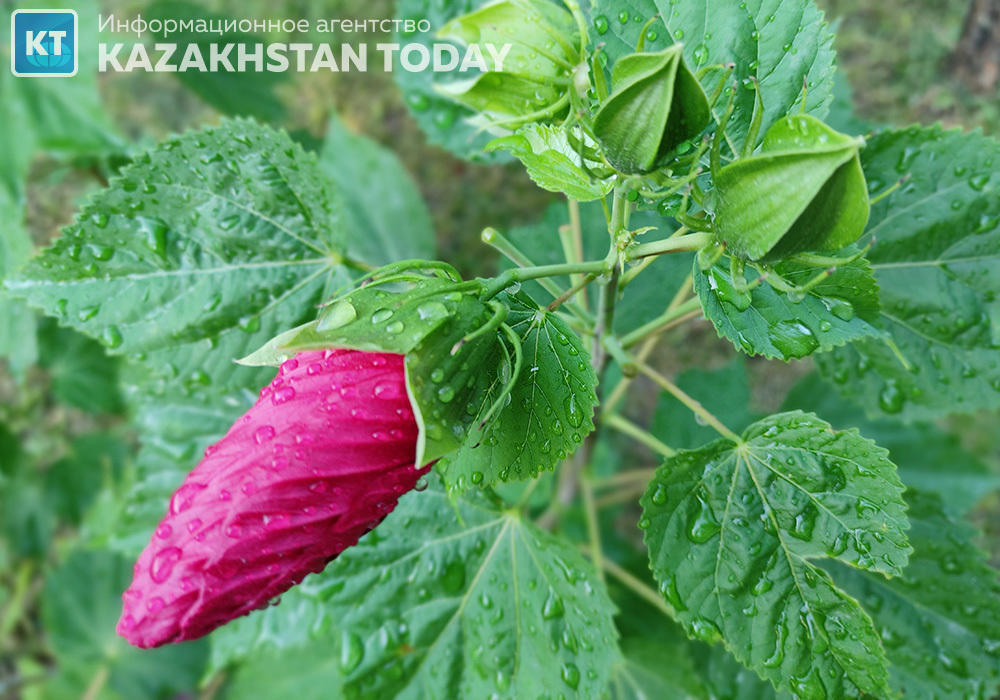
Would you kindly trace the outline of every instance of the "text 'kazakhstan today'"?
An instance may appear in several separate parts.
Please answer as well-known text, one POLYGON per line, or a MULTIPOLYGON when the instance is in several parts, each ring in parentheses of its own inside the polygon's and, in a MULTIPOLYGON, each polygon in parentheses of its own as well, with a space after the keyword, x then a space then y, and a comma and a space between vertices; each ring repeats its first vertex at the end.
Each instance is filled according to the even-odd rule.
MULTIPOLYGON (((195 44, 155 43, 150 47, 144 44, 106 43, 98 44, 99 72, 284 72, 291 70, 298 72, 366 72, 369 65, 369 48, 367 44, 291 43, 221 43, 195 44)), ((388 73, 398 64, 406 72, 501 71, 511 45, 473 44, 460 48, 448 43, 420 44, 377 43, 374 60, 388 73)))

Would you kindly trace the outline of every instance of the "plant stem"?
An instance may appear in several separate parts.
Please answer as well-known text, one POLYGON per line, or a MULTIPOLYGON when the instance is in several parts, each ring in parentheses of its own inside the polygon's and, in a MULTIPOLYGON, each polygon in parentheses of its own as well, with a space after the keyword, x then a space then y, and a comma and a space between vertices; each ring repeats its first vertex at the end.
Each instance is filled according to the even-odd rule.
MULTIPOLYGON (((498 251, 522 269, 528 269, 536 267, 529 258, 508 239, 494 228, 485 228, 481 235, 483 241, 498 251)), ((543 288, 554 297, 559 297, 563 291, 553 282, 543 277, 538 279, 543 288)))
POLYGON ((582 494, 590 547, 590 555, 600 578, 603 582, 603 572, 602 568, 603 554, 597 509, 594 500, 592 483, 585 473, 580 480, 580 488, 582 494))
POLYGON ((646 257, 667 253, 689 251, 696 251, 710 244, 714 236, 708 232, 696 232, 639 245, 632 248, 625 254, 626 260, 634 260, 646 257))
MULTIPOLYGON (((487 280, 487 284, 484 299, 492 298, 515 282, 525 281, 535 279, 542 280, 546 277, 568 275, 574 273, 592 273, 603 274, 607 268, 607 264, 604 260, 579 263, 565 263, 541 266, 529 266, 505 271, 491 280, 487 280)), ((553 296, 558 298, 563 292, 555 287, 553 296)), ((581 314, 586 313, 580 310, 581 314)))
POLYGON ((741 437, 727 427, 698 401, 686 393, 664 376, 648 365, 636 358, 635 365, 639 370, 682 403, 690 410, 701 418, 724 437, 738 444, 742 443, 741 437))
MULTIPOLYGON (((623 376, 604 402, 601 408, 602 415, 611 414, 624 396, 633 378, 629 376, 623 376)), ((692 277, 689 273, 676 292, 667 308, 667 312, 680 305, 685 297, 692 291, 693 285, 692 277)), ((657 333, 649 337, 635 355, 642 361, 646 360, 652 352, 661 336, 657 333)))
POLYGON ((670 447, 645 430, 634 423, 617 414, 611 414, 602 417, 604 424, 628 436, 633 438, 648 447, 654 452, 668 458, 676 455, 676 450, 670 447))
POLYGON ((694 297, 674 308, 666 311, 662 315, 620 338, 621 346, 627 349, 650 336, 658 334, 673 326, 682 318, 692 314, 692 312, 701 312, 700 299, 694 297))
MULTIPOLYGON (((598 273, 590 273, 585 276, 581 276, 575 273, 572 277, 579 280, 571 289, 565 292, 559 297, 549 304, 547 308, 550 312, 556 310, 564 303, 587 286, 597 278, 598 273)), ((583 295, 584 300, 587 295, 583 295)))
POLYGON ((627 484, 636 481, 648 481, 652 479, 655 474, 656 468, 634 469, 620 472, 599 480, 594 480, 593 485, 597 488, 601 488, 614 486, 622 484, 627 484))
MULTIPOLYGON (((559 234, 566 262, 582 262, 584 258, 582 239, 582 227, 580 215, 579 202, 575 200, 567 198, 569 217, 569 225, 559 227, 559 234)), ((589 311, 589 302, 586 293, 578 300, 582 308, 589 311)), ((577 287, 583 281, 578 272, 571 277, 572 286, 577 287)))
POLYGON ((641 482, 625 485, 620 489, 603 495, 595 502, 598 509, 623 502, 635 500, 643 494, 647 489, 647 484, 641 482))

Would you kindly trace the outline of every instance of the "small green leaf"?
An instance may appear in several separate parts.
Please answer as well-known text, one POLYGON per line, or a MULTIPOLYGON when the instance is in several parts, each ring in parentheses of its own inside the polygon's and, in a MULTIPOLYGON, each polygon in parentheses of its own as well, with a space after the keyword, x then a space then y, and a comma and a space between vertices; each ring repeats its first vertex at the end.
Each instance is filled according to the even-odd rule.
POLYGON ((978 533, 966 523, 948 514, 936 496, 908 490, 906 495, 911 525, 910 538, 914 548, 909 564, 900 578, 891 579, 863 572, 833 562, 823 563, 836 581, 867 608, 874 620, 890 663, 891 685, 896 692, 908 697, 963 698, 995 696, 1000 686, 1000 584, 997 571, 989 566, 987 557, 973 545, 978 533))
MULTIPOLYGON (((692 272, 694 285, 706 317, 714 324, 719 335, 731 341, 737 349, 748 354, 788 360, 826 351, 856 339, 882 335, 873 323, 877 321, 879 305, 878 290, 868 262, 863 258, 837 268, 831 276, 807 292, 800 301, 794 301, 788 294, 775 290, 766 281, 748 292, 737 290, 727 265, 719 264, 703 272, 696 261, 692 272)), ((819 271, 791 261, 775 265, 776 271, 793 284, 804 284, 819 271)))
MULTIPOLYGON (((805 95, 808 113, 823 118, 829 105, 835 70, 834 35, 813 0, 774 0, 770 2, 735 0, 703 0, 699 2, 675 2, 671 0, 595 0, 590 6, 592 46, 602 45, 612 64, 622 56, 634 52, 643 30, 646 50, 658 51, 678 42, 684 43, 684 57, 693 70, 729 63, 736 64, 728 83, 737 85, 734 97, 734 113, 726 130, 735 148, 741 150, 751 123, 755 99, 751 76, 758 79, 764 108, 762 124, 764 131, 788 113, 797 112, 803 97, 803 84, 809 86, 805 95), (660 17, 646 29, 646 22, 656 15, 660 17)), ((713 69, 702 78, 702 85, 710 95, 718 85, 722 73, 713 69)), ((721 114, 724 104, 716 104, 716 116, 721 114)))
POLYGON ((435 85, 441 93, 491 119, 522 119, 552 109, 566 113, 568 106, 569 77, 578 60, 577 54, 579 41, 575 22, 568 10, 548 0, 491 0, 471 12, 451 19, 437 31, 438 39, 452 40, 464 46, 477 45, 481 51, 488 53, 488 47, 509 47, 501 69, 495 68, 491 55, 483 55, 492 70, 450 82, 440 82, 435 85))
POLYGON ((906 419, 930 419, 944 414, 1000 408, 1000 176, 1000 143, 976 133, 964 134, 957 130, 914 127, 875 135, 862 153, 862 163, 874 193, 905 176, 909 178, 902 188, 874 207, 867 235, 876 241, 869 254, 880 290, 882 324, 899 350, 877 341, 862 341, 820 359, 820 369, 846 395, 862 403, 870 413, 894 414, 906 419))
POLYGON ((114 697, 168 697, 195 691, 207 651, 205 640, 171 645, 155 650, 137 650, 116 634, 115 625, 121 612, 121 592, 132 578, 131 561, 109 552, 89 552, 77 550, 71 553, 61 565, 47 575, 42 596, 42 615, 47 641, 56 657, 58 673, 46 682, 44 697, 76 697, 82 688, 94 687, 96 692, 106 687, 114 697), (99 675, 106 679, 99 685, 92 685, 99 675))
POLYGON ((904 491, 886 452, 852 431, 836 432, 815 416, 794 412, 772 416, 749 426, 738 445, 720 439, 697 450, 681 452, 664 463, 641 500, 651 567, 668 603, 690 636, 711 642, 721 638, 736 658, 774 684, 808 698, 840 696, 852 690, 884 695, 888 691, 886 663, 874 625, 855 600, 840 591, 811 559, 830 558, 885 575, 898 575, 908 560, 904 491))
POLYGON ((868 190, 858 156, 863 141, 837 132, 810 115, 787 116, 770 127, 758 153, 732 162, 713 175, 715 187, 714 231, 732 255, 748 260, 779 259, 807 250, 837 250, 851 244, 862 234, 869 215, 868 190))
POLYGON ((331 116, 319 158, 319 166, 336 186, 345 206, 346 247, 348 256, 375 266, 384 265, 401 260, 433 257, 435 249, 435 234, 430 214, 416 185, 394 153, 371 140, 351 132, 336 116, 331 116))
POLYGON ((444 458, 437 466, 450 489, 461 490, 471 485, 488 485, 500 481, 530 478, 552 468, 574 451, 594 428, 593 414, 597 401, 595 390, 597 378, 582 340, 558 315, 542 310, 525 298, 506 298, 511 310, 507 322, 521 339, 524 365, 507 403, 484 428, 476 426, 482 415, 493 403, 501 387, 495 381, 476 407, 473 426, 460 449, 444 458))
MULTIPOLYGON (((259 613, 260 646, 244 667, 250 669, 274 656, 266 638, 283 639, 283 630, 307 626, 328 652, 321 679, 343 688, 343 695, 412 698, 488 697, 493 693, 513 697, 597 697, 607 685, 618 653, 612 616, 615 611, 595 572, 573 547, 513 515, 464 498, 453 503, 434 485, 424 493, 409 493, 379 527, 337 558, 322 574, 309 577, 278 606, 259 613), (299 601, 306 596, 320 615, 312 618, 299 601)), ((279 660, 301 652, 298 648, 282 653, 279 660)), ((242 672, 237 672, 235 682, 240 686, 242 672)))
POLYGON ((596 157, 588 154, 593 152, 594 144, 579 129, 569 132, 564 127, 530 124, 521 128, 514 134, 491 141, 486 147, 487 151, 508 150, 523 163, 531 179, 543 189, 553 192, 560 192, 577 201, 588 201, 601 198, 608 194, 613 187, 612 175, 596 157))
POLYGON ((630 54, 619 58, 614 64, 612 72, 612 93, 601 105, 594 117, 593 130, 609 162, 623 173, 645 173, 654 169, 658 161, 665 157, 682 142, 697 137, 710 121, 711 115, 707 96, 684 62, 680 43, 658 52, 630 54))

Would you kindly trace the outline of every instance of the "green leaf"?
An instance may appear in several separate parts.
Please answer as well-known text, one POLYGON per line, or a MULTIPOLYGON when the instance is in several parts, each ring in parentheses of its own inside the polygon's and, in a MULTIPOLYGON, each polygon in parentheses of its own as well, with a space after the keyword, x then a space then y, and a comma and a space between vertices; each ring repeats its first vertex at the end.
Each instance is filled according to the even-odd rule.
POLYGON ((508 150, 523 163, 529 176, 539 187, 552 192, 560 192, 577 201, 588 201, 601 198, 608 194, 614 186, 609 172, 602 179, 588 172, 607 170, 596 157, 589 156, 585 151, 581 156, 579 145, 590 152, 595 145, 578 130, 572 131, 572 140, 569 132, 564 127, 530 124, 521 128, 514 134, 491 141, 486 147, 486 151, 508 150))
MULTIPOLYGON (((7 70, 0 72, 0 161, 0 181, 18 198, 23 191, 23 183, 32 157, 38 148, 69 155, 103 154, 122 151, 126 144, 113 128, 103 108, 97 86, 97 63, 99 34, 91 29, 98 25, 98 3, 93 0, 36 0, 17 4, 18 9, 58 8, 75 10, 79 18, 78 51, 79 65, 76 75, 52 80, 16 78, 7 70)), ((4 32, 0 40, 5 57, 11 33, 4 32)))
MULTIPOLYGON (((647 21, 658 13, 666 22, 655 21, 645 36, 645 49, 653 52, 683 41, 685 59, 694 71, 713 65, 734 62, 736 67, 730 80, 741 86, 735 94, 734 113, 726 131, 738 149, 742 147, 752 118, 755 96, 750 77, 758 78, 764 109, 761 134, 780 118, 796 110, 801 101, 804 83, 809 86, 806 97, 807 113, 823 118, 830 102, 835 69, 832 33, 812 0, 706 0, 702 2, 676 3, 669 0, 595 0, 590 8, 592 45, 602 44, 611 61, 634 51, 641 31, 647 21)), ((705 90, 711 95, 722 75, 713 70, 701 80, 705 90)), ((714 109, 719 115, 724 105, 720 102, 714 109)))
MULTIPOLYGON (((0 359, 6 358, 13 373, 20 374, 37 360, 37 345, 35 329, 35 315, 21 300, 15 299, 5 290, 0 287, 0 359)), ((0 223, 0 281, 8 277, 30 257, 32 252, 32 242, 22 223, 23 203, 10 194, 5 188, 0 187, 0 211, 9 212, 0 223)))
POLYGON ((83 435, 72 442, 68 454, 51 465, 44 472, 46 499, 50 508, 66 523, 79 524, 86 510, 104 484, 111 483, 121 475, 130 447, 119 437, 111 433, 98 432, 83 435))
POLYGON ((932 423, 919 422, 904 424, 892 418, 871 419, 859 414, 857 407, 842 397, 815 373, 811 373, 792 388, 782 406, 782 410, 801 410, 815 413, 839 429, 854 427, 888 451, 891 459, 898 467, 901 478, 906 485, 938 494, 950 509, 965 514, 986 494, 1000 488, 1000 476, 978 457, 965 450, 957 436, 944 432, 932 423))
POLYGON ((121 609, 121 592, 132 578, 131 561, 109 552, 89 552, 77 550, 46 577, 42 598, 42 617, 48 643, 55 655, 59 671, 54 679, 46 681, 46 697, 77 697, 82 689, 92 690, 91 696, 103 698, 169 697, 195 690, 207 650, 205 641, 188 642, 151 650, 142 650, 132 647, 114 631, 121 609))
MULTIPOLYGON (((233 116, 251 116, 266 121, 277 121, 285 115, 285 107, 275 94, 274 89, 290 79, 291 72, 246 72, 187 70, 171 73, 175 78, 200 98, 223 114, 233 116)), ((169 35, 153 34, 156 40, 177 45, 173 60, 180 62, 189 46, 196 44, 207 61, 211 45, 239 44, 252 50, 253 45, 267 41, 265 37, 234 31, 226 33, 175 32, 169 35)), ((160 0, 144 8, 143 19, 217 22, 231 20, 229 16, 212 13, 193 3, 176 0, 160 0)), ((231 60, 235 65, 237 50, 234 46, 231 60)))
POLYGON ((1000 178, 996 175, 1000 157, 1000 143, 976 133, 964 134, 957 130, 912 127, 904 130, 884 132, 872 138, 862 153, 862 163, 872 191, 878 192, 905 175, 910 177, 901 189, 873 207, 867 235, 876 241, 869 255, 881 291, 881 324, 890 335, 910 370, 889 346, 877 341, 862 341, 819 360, 820 368, 844 394, 862 403, 870 413, 896 414, 906 419, 929 419, 943 414, 1000 408, 1000 178))
POLYGON ((57 399, 67 404, 92 413, 116 413, 122 410, 123 405, 118 385, 118 358, 108 356, 101 345, 73 330, 59 327, 52 319, 43 319, 38 331, 38 341, 41 347, 39 364, 49 372, 52 392, 57 399))
POLYGON ((319 157, 319 166, 337 187, 345 203, 346 246, 349 257, 377 266, 407 259, 434 257, 435 235, 430 214, 416 185, 394 153, 365 137, 351 133, 337 117, 332 116, 319 157))
POLYGON ((997 571, 989 566, 986 556, 972 544, 978 533, 966 523, 947 514, 940 498, 908 489, 906 497, 911 525, 910 538, 914 548, 909 564, 900 578, 890 579, 862 572, 831 562, 826 565, 834 579, 865 606, 874 620, 890 663, 891 685, 895 691, 908 697, 965 698, 995 696, 1000 686, 1000 584, 997 571))
POLYGON ((641 500, 652 572, 688 635, 710 641, 721 638, 736 658, 778 687, 785 687, 803 697, 839 696, 857 690, 879 695, 888 691, 886 664, 875 627, 854 599, 841 592, 811 559, 831 558, 885 575, 898 575, 907 562, 906 518, 901 485, 887 453, 853 431, 837 432, 813 415, 796 412, 773 415, 747 428, 739 445, 720 439, 697 450, 681 452, 664 463, 641 500))
MULTIPOLYGON (((301 625, 324 630, 326 657, 337 661, 312 678, 346 697, 487 697, 494 693, 515 697, 596 697, 606 687, 617 652, 612 605, 594 571, 573 547, 514 515, 462 498, 454 504, 434 487, 423 493, 410 492, 379 527, 341 555, 322 574, 307 578, 296 593, 320 601, 321 618, 303 616, 297 606, 285 617, 283 604, 254 615, 282 619, 280 625, 266 624, 280 640, 281 631, 301 625)), ((266 662, 275 652, 264 645, 243 667, 251 669, 266 662)), ((240 688, 243 672, 237 671, 233 682, 240 688)), ((288 658, 300 652, 294 648, 277 659, 288 658)))
POLYGON ((336 275, 344 275, 341 264, 342 228, 339 207, 314 159, 283 134, 241 119, 169 139, 125 168, 111 186, 93 198, 52 246, 33 259, 8 286, 51 316, 101 341, 115 353, 131 353, 147 370, 146 383, 195 388, 209 384, 221 391, 244 386, 255 373, 232 362, 280 331, 301 323, 336 275))
POLYGON ((461 490, 471 485, 486 485, 501 481, 532 478, 554 466, 573 453, 594 428, 593 413, 597 403, 596 388, 597 378, 582 340, 558 315, 542 310, 525 298, 507 297, 505 302, 511 307, 507 322, 521 340, 524 365, 508 400, 495 418, 483 429, 475 427, 483 414, 493 403, 502 387, 498 378, 478 405, 476 422, 459 450, 444 457, 437 466, 449 488, 461 490))
MULTIPOLYGON (((751 410, 751 396, 744 357, 738 356, 729 363, 715 370, 695 369, 686 370, 677 377, 676 384, 690 395, 698 397, 703 406, 719 419, 724 425, 736 427, 746 426, 762 417, 751 410), (725 391, 719 391, 719 387, 725 387, 725 391)), ((674 449, 694 449, 716 438, 718 434, 710 427, 699 422, 688 408, 664 391, 659 395, 650 430, 655 436, 674 449)))
MULTIPOLYGON (((879 305, 878 289, 867 261, 863 259, 838 267, 833 275, 806 293, 801 301, 795 302, 786 294, 776 290, 765 281, 748 293, 736 290, 728 265, 719 264, 703 272, 696 261, 692 272, 695 290, 700 298, 705 315, 715 326, 719 336, 730 340, 737 349, 748 354, 788 360, 826 351, 856 339, 868 336, 880 336, 880 331, 872 324, 877 320, 879 305)), ((791 284, 804 284, 820 271, 797 263, 783 262, 774 267, 791 284)))
MULTIPOLYGON (((394 76, 410 111, 431 142, 445 148, 457 156, 473 161, 499 162, 508 158, 502 154, 485 154, 484 147, 494 137, 468 120, 475 114, 471 109, 458 104, 435 88, 435 74, 429 70, 418 72, 402 70, 397 65, 394 76)), ((435 33, 450 20, 471 11, 484 4, 484 0, 455 0, 444 3, 427 0, 400 0, 396 5, 396 19, 418 22, 426 21, 430 28, 428 32, 400 33, 393 38, 397 43, 421 43, 431 52, 434 43, 440 42, 435 33)))

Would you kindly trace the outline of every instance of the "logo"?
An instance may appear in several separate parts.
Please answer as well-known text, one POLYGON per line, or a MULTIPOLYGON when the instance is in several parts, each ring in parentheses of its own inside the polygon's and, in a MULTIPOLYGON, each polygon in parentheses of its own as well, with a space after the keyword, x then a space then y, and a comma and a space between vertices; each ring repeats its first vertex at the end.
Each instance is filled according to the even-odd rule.
POLYGON ((75 75, 77 71, 78 48, 77 13, 71 10, 15 10, 11 16, 11 71, 15 76, 28 77, 67 77, 75 75))

